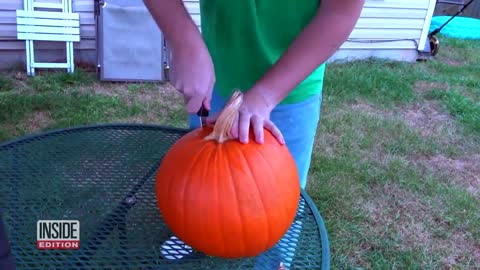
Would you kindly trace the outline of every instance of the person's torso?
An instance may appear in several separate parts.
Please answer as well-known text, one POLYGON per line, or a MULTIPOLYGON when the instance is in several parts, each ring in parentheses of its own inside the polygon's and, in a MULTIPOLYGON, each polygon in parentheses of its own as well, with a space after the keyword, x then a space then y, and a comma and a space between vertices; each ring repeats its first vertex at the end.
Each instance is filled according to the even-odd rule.
MULTIPOLYGON (((234 89, 248 90, 278 59, 310 21, 317 11, 320 1, 314 0, 200 0, 202 34, 214 61, 217 85, 217 89, 224 97, 228 97, 234 89)), ((288 96, 282 103, 291 103, 303 100, 316 93, 321 91, 324 69, 324 65, 321 65, 288 96)))

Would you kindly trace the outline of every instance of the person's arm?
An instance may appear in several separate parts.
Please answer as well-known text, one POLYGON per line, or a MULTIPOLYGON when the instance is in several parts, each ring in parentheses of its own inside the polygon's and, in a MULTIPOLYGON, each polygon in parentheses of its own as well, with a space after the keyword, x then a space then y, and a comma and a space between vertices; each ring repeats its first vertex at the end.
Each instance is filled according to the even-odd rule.
POLYGON ((168 43, 170 43, 173 48, 180 46, 183 44, 188 44, 187 41, 197 41, 201 39, 201 35, 197 27, 185 7, 182 0, 143 0, 146 6, 155 21, 163 33, 168 43))
POLYGON ((297 37, 288 49, 271 69, 252 87, 251 91, 257 92, 269 103, 278 104, 302 81, 316 68, 327 60, 345 41, 351 33, 359 17, 365 0, 322 0, 317 13, 311 21, 297 37))
POLYGON ((311 21, 295 39, 287 50, 271 68, 244 95, 244 101, 240 111, 238 124, 234 124, 232 128, 232 135, 239 138, 240 142, 248 143, 250 126, 252 125, 255 136, 255 140, 259 143, 263 143, 263 128, 269 129, 281 144, 285 143, 283 136, 280 131, 269 118, 270 111, 278 104, 301 82, 319 66, 331 57, 350 35, 360 15, 365 0, 322 0, 319 9, 311 21))
POLYGON ((182 0, 143 0, 153 18, 164 35, 167 42, 172 52, 172 64, 170 72, 171 83, 177 90, 183 94, 186 105, 186 109, 188 113, 195 113, 201 108, 202 103, 208 111, 210 108, 211 95, 215 79, 214 69, 211 57, 205 44, 198 28, 187 11, 182 0))

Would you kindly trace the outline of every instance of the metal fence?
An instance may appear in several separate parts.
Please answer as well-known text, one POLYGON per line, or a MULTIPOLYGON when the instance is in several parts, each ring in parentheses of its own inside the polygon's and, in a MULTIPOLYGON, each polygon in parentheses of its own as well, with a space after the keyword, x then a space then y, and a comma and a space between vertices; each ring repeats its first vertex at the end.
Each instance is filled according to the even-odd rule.
MULTIPOLYGON (((438 1, 434 13, 434 15, 453 15, 461 9, 462 5, 467 3, 471 0, 451 0, 449 1, 438 1), (457 3, 459 4, 454 4, 457 3)), ((464 16, 476 18, 480 18, 480 0, 474 0, 474 2, 464 10, 464 12, 459 16, 464 16)))

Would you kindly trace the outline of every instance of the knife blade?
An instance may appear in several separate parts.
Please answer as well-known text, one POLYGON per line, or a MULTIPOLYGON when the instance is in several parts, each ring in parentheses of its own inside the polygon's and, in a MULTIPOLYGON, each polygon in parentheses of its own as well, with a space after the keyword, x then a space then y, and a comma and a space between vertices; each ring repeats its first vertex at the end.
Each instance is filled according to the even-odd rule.
POLYGON ((206 124, 206 118, 208 117, 209 113, 207 109, 205 108, 203 104, 202 105, 200 109, 197 113, 197 116, 199 116, 200 126, 202 129, 206 124))

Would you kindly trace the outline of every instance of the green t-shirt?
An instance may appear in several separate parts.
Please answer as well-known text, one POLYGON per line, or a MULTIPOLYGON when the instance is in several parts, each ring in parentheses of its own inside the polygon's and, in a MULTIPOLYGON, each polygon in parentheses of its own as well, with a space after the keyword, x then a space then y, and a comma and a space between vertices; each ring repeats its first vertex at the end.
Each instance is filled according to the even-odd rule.
MULTIPOLYGON (((200 0, 202 34, 214 62, 216 77, 216 88, 227 99, 235 88, 244 91, 249 90, 279 58, 314 16, 320 3, 320 0, 200 0)), ((322 64, 290 93, 282 102, 283 104, 299 102, 322 91, 323 79, 325 64, 322 64)))

